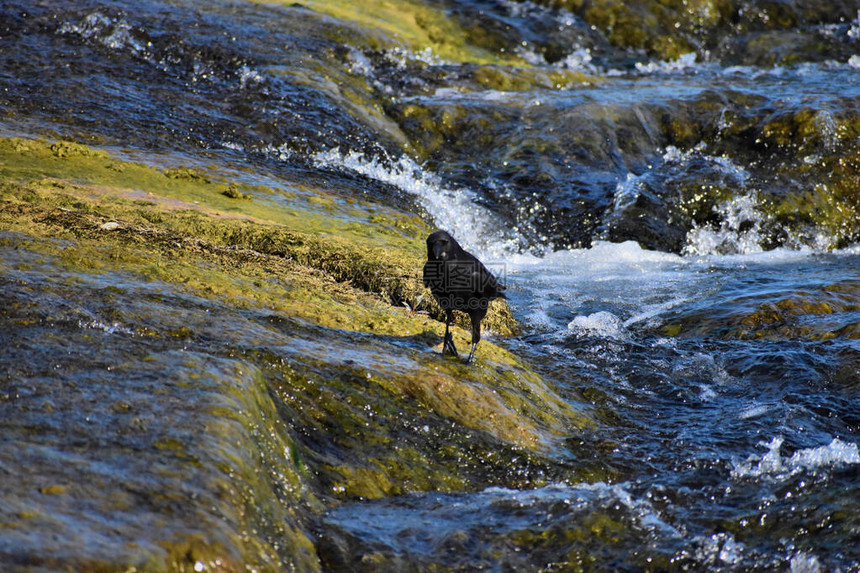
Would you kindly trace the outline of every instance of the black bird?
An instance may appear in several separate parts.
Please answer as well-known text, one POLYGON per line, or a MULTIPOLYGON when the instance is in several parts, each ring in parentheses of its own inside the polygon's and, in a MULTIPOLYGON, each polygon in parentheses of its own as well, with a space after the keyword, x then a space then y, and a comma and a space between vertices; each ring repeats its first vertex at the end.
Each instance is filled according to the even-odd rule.
POLYGON ((436 231, 427 237, 428 259, 423 268, 423 281, 446 314, 446 329, 443 344, 442 354, 448 351, 455 356, 459 356, 449 331, 454 309, 468 313, 471 320, 472 348, 466 363, 473 361, 476 347, 480 339, 481 329, 480 323, 487 313, 490 301, 497 298, 505 298, 504 287, 496 278, 475 256, 465 251, 450 234, 444 231, 436 231))

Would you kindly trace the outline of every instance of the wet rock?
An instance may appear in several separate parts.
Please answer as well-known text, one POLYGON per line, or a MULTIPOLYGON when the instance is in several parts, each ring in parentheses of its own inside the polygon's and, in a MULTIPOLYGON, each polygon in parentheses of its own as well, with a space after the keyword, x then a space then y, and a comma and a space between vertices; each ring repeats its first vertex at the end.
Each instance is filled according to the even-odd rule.
MULTIPOLYGON (((0 152, 19 158, 0 186, 0 220, 7 231, 0 237, 5 361, 17 365, 0 379, 4 435, 14 437, 0 453, 10 478, 5 480, 5 505, 14 509, 0 551, 2 563, 63 568, 215 569, 316 570, 332 562, 338 536, 316 535, 324 509, 345 501, 430 491, 465 492, 498 484, 525 488, 560 480, 599 479, 599 468, 582 469, 554 457, 556 442, 595 422, 521 360, 488 339, 481 347, 474 367, 440 357, 442 324, 399 305, 420 293, 418 278, 426 229, 413 217, 372 207, 377 232, 368 234, 333 201, 325 201, 323 233, 316 227, 325 191, 315 190, 316 201, 294 202, 296 229, 255 201, 238 205, 210 189, 224 183, 208 177, 166 178, 157 170, 129 162, 117 171, 115 159, 96 154, 56 157, 46 141, 2 140, 0 152), (151 190, 144 201, 127 190, 143 186, 151 190), (52 184, 75 172, 75 185, 52 184), (51 543, 34 542, 33 533, 50 536, 51 543), (337 239, 327 233, 341 225, 345 231, 337 239)), ((515 327, 507 308, 495 309, 497 333, 515 327)), ((453 334, 463 345, 468 334, 456 327, 453 334)))
MULTIPOLYGON (((825 57, 845 59, 851 55, 850 42, 841 34, 836 34, 821 25, 842 26, 856 18, 857 3, 843 4, 801 0, 785 2, 772 1, 700 0, 680 2, 599 0, 594 2, 565 3, 564 7, 572 11, 603 32, 613 45, 625 49, 642 50, 659 59, 672 60, 685 53, 695 52, 702 56, 716 57, 727 64, 742 65, 767 65, 791 63, 798 61, 819 61, 825 57)), ((541 4, 556 6, 560 3, 548 0, 541 4)))
POLYGON ((737 308, 729 312, 721 310, 714 316, 686 316, 666 326, 665 334, 673 336, 686 336, 693 333, 713 335, 729 339, 794 340, 856 339, 858 326, 856 318, 858 307, 856 298, 860 284, 855 281, 846 281, 817 287, 809 292, 772 294, 763 300, 737 300, 737 308))
MULTIPOLYGON (((592 568, 598 562, 597 553, 622 551, 630 542, 624 534, 631 529, 655 530, 654 524, 646 524, 647 510, 628 506, 618 500, 625 496, 624 489, 598 484, 581 488, 552 485, 525 493, 496 488, 471 495, 468 499, 457 495, 431 494, 411 497, 407 508, 388 505, 383 499, 376 503, 347 504, 329 513, 325 520, 332 526, 326 536, 323 561, 326 566, 359 571, 399 571, 419 554, 428 568, 482 569, 500 565, 514 569, 532 569, 546 567, 575 570, 592 568), (465 523, 453 516, 465 512, 474 517, 465 523), (515 518, 509 518, 508 510, 515 510, 515 518), (372 522, 375 527, 358 527, 372 522)), ((650 554, 640 556, 643 565, 667 562, 665 557, 650 554)))

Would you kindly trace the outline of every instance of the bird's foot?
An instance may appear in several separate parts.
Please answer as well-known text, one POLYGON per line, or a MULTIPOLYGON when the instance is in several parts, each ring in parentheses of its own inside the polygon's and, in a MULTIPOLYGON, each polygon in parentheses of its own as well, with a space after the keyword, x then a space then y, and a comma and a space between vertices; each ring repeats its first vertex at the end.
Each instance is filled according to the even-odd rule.
POLYGON ((456 357, 459 357, 459 354, 454 344, 452 334, 448 333, 444 340, 442 352, 443 356, 447 352, 456 357))
POLYGON ((476 347, 476 344, 473 344, 471 351, 467 358, 464 360, 464 364, 472 364, 474 360, 474 356, 476 347))

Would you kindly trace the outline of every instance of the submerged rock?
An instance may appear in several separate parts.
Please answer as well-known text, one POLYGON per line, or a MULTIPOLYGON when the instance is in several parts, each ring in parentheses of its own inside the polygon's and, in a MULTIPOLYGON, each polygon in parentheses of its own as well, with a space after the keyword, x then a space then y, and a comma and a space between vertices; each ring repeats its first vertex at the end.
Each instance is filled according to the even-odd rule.
POLYGON ((714 336, 725 339, 758 340, 812 340, 855 339, 860 337, 860 324, 857 320, 857 313, 860 307, 857 302, 860 291, 860 281, 844 281, 837 283, 820 285, 805 292, 791 293, 769 293, 758 298, 745 297, 732 303, 729 308, 709 309, 709 313, 696 313, 680 317, 663 327, 663 332, 671 336, 714 336))

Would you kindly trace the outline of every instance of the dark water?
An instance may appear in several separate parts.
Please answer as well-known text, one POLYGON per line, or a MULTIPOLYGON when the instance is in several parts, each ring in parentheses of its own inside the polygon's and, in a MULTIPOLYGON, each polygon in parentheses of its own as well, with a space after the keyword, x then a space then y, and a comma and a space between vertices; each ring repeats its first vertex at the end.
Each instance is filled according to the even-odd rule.
MULTIPOLYGON (((816 165, 857 145, 839 123, 860 109, 860 64, 848 56, 860 50, 858 22, 820 23, 820 35, 838 38, 842 51, 786 66, 758 66, 734 53, 665 64, 633 52, 613 51, 578 20, 529 4, 469 1, 459 6, 484 10, 529 40, 524 53, 545 69, 576 69, 602 79, 570 89, 476 90, 457 64, 361 49, 301 8, 230 2, 12 2, 3 3, 0 28, 0 120, 6 133, 59 134, 114 148, 186 158, 207 152, 206 161, 229 169, 251 164, 261 179, 287 174, 329 184, 339 193, 406 206, 449 230, 478 255, 505 265, 511 304, 525 334, 505 343, 529 359, 550 382, 593 403, 603 422, 599 429, 561 441, 557 457, 570 462, 590 456, 617 476, 611 483, 556 483, 527 492, 496 487, 469 494, 418 494, 339 506, 319 525, 349 536, 356 555, 372 551, 397 556, 404 567, 637 570, 668 567, 715 570, 860 571, 860 377, 858 249, 832 240, 832 230, 810 223, 792 227, 766 213, 765 203, 816 181, 816 165), (432 117, 451 111, 466 126, 420 161, 402 154, 402 139, 423 137, 415 125, 392 126, 406 105, 421 105, 432 117), (814 115, 813 132, 779 149, 764 141, 768 121, 805 110, 814 115), (349 86, 364 82, 386 95, 386 120, 367 120, 349 86), (779 302, 827 303, 832 312, 794 312, 768 324, 743 319, 779 302), (706 217, 681 209, 692 188, 725 190, 705 203, 706 217), (636 535, 614 535, 590 516, 607 513, 636 535), (555 41, 552 65, 537 52, 542 37, 555 41)), ((75 318, 74 324, 104 324, 75 318)))

